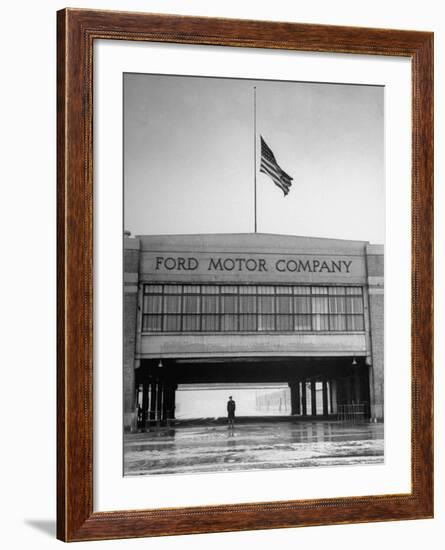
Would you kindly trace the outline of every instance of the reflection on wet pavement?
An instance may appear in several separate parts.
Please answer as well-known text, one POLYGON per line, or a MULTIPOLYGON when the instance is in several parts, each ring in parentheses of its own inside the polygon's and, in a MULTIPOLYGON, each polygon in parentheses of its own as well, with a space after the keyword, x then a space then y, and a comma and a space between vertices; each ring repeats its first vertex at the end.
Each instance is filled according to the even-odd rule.
POLYGON ((238 424, 233 430, 221 425, 181 426, 168 430, 162 430, 145 433, 125 434, 124 443, 124 463, 125 475, 168 474, 212 472, 304 467, 383 463, 384 443, 383 437, 384 429, 383 424, 348 424, 337 422, 265 422, 238 424))

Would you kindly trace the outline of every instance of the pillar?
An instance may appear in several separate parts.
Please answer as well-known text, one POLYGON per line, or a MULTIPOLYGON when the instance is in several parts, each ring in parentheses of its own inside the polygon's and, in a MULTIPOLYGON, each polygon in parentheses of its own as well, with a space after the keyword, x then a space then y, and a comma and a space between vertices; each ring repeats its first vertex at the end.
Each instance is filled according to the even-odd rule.
POLYGON ((155 379, 153 377, 151 384, 150 408, 150 423, 152 423, 156 418, 156 407, 157 387, 157 383, 155 379))
POLYGON ((348 377, 343 379, 344 398, 344 402, 347 403, 351 403, 352 401, 351 381, 351 377, 348 377))
POLYGON ((163 383, 159 381, 157 384, 157 393, 156 414, 156 418, 157 422, 162 420, 163 402, 163 383))
POLYGON ((170 383, 164 383, 163 393, 162 420, 166 421, 170 419, 174 418, 174 413, 175 391, 177 386, 170 383))
POLYGON ((368 285, 365 289, 364 298, 365 312, 367 311, 369 315, 365 315, 365 320, 369 317, 369 337, 370 343, 369 347, 367 364, 371 367, 369 372, 370 400, 371 417, 372 421, 383 421, 384 417, 384 250, 382 245, 366 245, 366 254, 368 281, 368 285))
POLYGON ((169 398, 169 387, 167 383, 164 383, 162 389, 162 399, 161 416, 161 420, 164 421, 167 419, 168 400, 169 398))
POLYGON ((316 382, 315 380, 311 380, 311 414, 312 416, 316 416, 317 412, 316 407, 316 382))
POLYGON ((296 382, 295 391, 295 400, 296 408, 295 413, 296 415, 300 415, 301 414, 300 397, 300 381, 298 381, 296 382))
POLYGON ((142 402, 142 429, 144 430, 146 427, 146 422, 148 418, 149 402, 149 385, 148 381, 144 381, 143 385, 142 402))
POLYGON ((302 414, 303 416, 307 416, 307 391, 306 382, 304 379, 302 382, 302 414))
POLYGON ((170 383, 164 383, 163 391, 162 420, 165 421, 172 419, 174 419, 175 415, 175 393, 178 385, 170 383))
POLYGON ((322 393, 323 411, 323 415, 326 416, 328 415, 328 392, 327 383, 326 379, 323 379, 322 384, 322 393))
POLYGON ((136 370, 140 368, 140 360, 137 356, 137 336, 140 331, 138 320, 140 316, 138 308, 138 301, 140 298, 140 291, 138 287, 139 244, 139 240, 135 238, 129 238, 125 237, 123 251, 123 268, 124 272, 123 277, 124 284, 123 307, 123 422, 125 431, 135 431, 137 424, 136 379, 136 370))
POLYGON ((299 415, 301 414, 300 405, 300 382, 298 381, 296 382, 291 382, 289 383, 291 399, 291 415, 299 415))
POLYGON ((354 369, 353 384, 353 391, 354 399, 355 403, 359 403, 361 401, 360 380, 360 367, 355 365, 354 369))
POLYGON ((338 401, 338 397, 337 392, 338 385, 336 380, 331 380, 330 384, 331 400, 331 414, 337 414, 338 410, 337 405, 338 401))
POLYGON ((171 388, 171 402, 170 400, 171 406, 170 417, 171 419, 175 419, 176 397, 177 384, 173 384, 171 388))

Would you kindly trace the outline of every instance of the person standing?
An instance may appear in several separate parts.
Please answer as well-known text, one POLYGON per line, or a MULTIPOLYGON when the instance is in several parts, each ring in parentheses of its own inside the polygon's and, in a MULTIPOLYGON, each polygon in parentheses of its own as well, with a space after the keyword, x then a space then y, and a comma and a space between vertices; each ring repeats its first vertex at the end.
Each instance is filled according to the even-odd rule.
POLYGON ((233 401, 232 396, 230 396, 228 401, 227 403, 228 421, 229 427, 233 427, 234 425, 235 414, 236 404, 234 400, 233 401))

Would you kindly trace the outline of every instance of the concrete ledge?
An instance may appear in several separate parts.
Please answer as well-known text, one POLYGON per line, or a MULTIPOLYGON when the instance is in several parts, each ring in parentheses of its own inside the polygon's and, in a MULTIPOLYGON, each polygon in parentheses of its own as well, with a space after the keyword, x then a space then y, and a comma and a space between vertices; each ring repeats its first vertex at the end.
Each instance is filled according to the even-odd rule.
POLYGON ((365 333, 326 334, 291 334, 287 335, 255 334, 182 334, 142 335, 141 342, 140 358, 159 357, 183 357, 248 356, 346 356, 350 355, 363 356, 367 354, 365 333))

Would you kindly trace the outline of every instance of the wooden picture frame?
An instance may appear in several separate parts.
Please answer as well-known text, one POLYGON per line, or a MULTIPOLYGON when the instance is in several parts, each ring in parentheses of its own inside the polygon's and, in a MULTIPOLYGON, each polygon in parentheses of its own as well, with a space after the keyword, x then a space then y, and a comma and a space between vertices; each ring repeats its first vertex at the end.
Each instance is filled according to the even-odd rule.
POLYGON ((239 20, 70 9, 65 9, 57 13, 58 49, 57 137, 58 209, 58 394, 57 537, 65 541, 74 541, 277 528, 318 525, 428 518, 433 516, 433 158, 433 34, 426 32, 239 20), (212 45, 406 57, 412 64, 412 326, 411 354, 412 359, 411 492, 404 494, 381 495, 178 508, 93 512, 93 166, 92 143, 93 111, 93 42, 98 39, 212 45))

